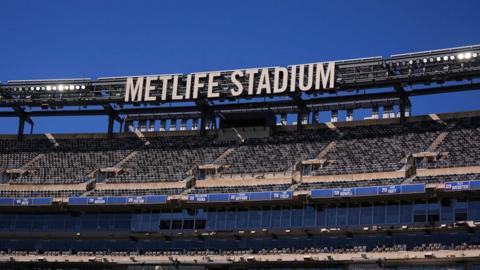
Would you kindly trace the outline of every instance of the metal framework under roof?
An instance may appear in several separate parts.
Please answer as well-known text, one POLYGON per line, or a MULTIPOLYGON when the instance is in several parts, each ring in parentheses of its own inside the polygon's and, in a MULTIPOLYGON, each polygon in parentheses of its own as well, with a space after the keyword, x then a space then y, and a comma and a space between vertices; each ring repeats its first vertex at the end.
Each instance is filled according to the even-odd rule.
MULTIPOLYGON (((124 96, 127 77, 106 77, 93 80, 89 78, 34 80, 13 80, 0 85, 0 107, 6 108, 0 112, 0 117, 19 117, 18 138, 22 139, 25 122, 33 124, 32 117, 105 115, 109 116, 108 133, 112 137, 114 121, 122 123, 128 115, 132 119, 141 119, 141 115, 154 116, 158 118, 180 118, 199 117, 204 119, 228 112, 271 111, 278 113, 289 113, 294 112, 298 114, 298 127, 303 126, 300 120, 306 112, 378 107, 395 105, 399 106, 401 119, 405 118, 405 108, 410 105, 409 97, 480 89, 480 83, 475 81, 480 77, 480 45, 446 49, 393 55, 387 58, 375 57, 335 61, 335 88, 323 91, 289 92, 279 95, 265 95, 253 98, 244 94, 237 97, 229 97, 229 89, 232 85, 230 78, 233 71, 223 71, 218 79, 218 90, 222 98, 214 99, 207 99, 205 93, 199 92, 199 99, 194 102, 143 102, 139 103, 125 102, 124 96)), ((179 92, 185 91, 184 86, 186 76, 180 74, 179 92)), ((268 68, 270 73, 274 73, 274 68, 268 68)), ((253 84, 258 85, 258 77, 253 84)))

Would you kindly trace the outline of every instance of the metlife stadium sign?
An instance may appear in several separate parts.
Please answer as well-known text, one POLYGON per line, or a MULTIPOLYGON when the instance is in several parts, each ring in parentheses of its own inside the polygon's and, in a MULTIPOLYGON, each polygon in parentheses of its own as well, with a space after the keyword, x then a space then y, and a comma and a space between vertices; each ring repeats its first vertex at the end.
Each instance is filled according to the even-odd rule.
POLYGON ((335 88, 335 62, 295 65, 287 67, 255 68, 250 69, 183 74, 127 77, 125 88, 125 102, 157 102, 180 101, 193 101, 201 98, 212 99, 243 97, 252 97, 280 95, 284 95, 288 92, 304 91, 302 92, 327 90, 335 88))

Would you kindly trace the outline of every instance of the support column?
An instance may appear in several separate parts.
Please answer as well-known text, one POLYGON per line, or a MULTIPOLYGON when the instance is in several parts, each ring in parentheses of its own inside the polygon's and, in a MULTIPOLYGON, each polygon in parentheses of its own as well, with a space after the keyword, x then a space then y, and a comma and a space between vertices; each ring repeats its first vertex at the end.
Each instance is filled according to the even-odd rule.
POLYGON ((303 118, 306 113, 308 115, 307 109, 305 104, 301 97, 301 93, 297 92, 295 92, 292 96, 292 100, 295 101, 296 104, 298 109, 296 110, 298 111, 297 116, 297 131, 302 131, 304 126, 302 123, 303 118))
POLYGON ((200 129, 200 135, 204 136, 205 134, 206 136, 206 127, 207 115, 205 114, 203 114, 201 118, 200 129))
POLYGON ((402 124, 405 123, 406 119, 405 115, 406 109, 405 109, 406 107, 405 103, 403 99, 400 99, 400 121, 402 124))
POLYGON ((401 85, 398 85, 394 86, 394 88, 397 93, 400 100, 400 121, 402 124, 406 122, 406 121, 407 115, 406 117, 407 110, 406 108, 411 106, 411 105, 408 94, 403 88, 401 85))
POLYGON ((24 134, 25 120, 26 122, 25 115, 24 117, 23 115, 19 117, 19 123, 18 127, 17 140, 22 141, 23 139, 24 134))
POLYGON ((113 134, 114 122, 115 119, 113 115, 111 114, 109 114, 108 119, 108 137, 109 139, 113 138, 113 134))
POLYGON ((305 113, 303 110, 299 110, 297 114, 297 131, 302 131, 303 129, 303 125, 302 123, 303 117, 305 113))
POLYGON ((213 117, 213 112, 211 108, 206 100, 202 101, 204 102, 199 102, 196 104, 200 107, 201 113, 200 133, 201 137, 202 136, 206 135, 207 131, 206 125, 213 117))

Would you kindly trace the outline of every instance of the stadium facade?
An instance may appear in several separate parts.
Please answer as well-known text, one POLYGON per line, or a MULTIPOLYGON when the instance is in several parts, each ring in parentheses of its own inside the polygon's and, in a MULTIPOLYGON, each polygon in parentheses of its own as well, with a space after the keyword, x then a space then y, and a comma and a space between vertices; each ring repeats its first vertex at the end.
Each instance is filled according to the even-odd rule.
POLYGON ((479 90, 480 45, 457 48, 323 63, 185 74, 131 76, 88 79, 10 81, 0 86, 1 117, 18 117, 18 134, 0 136, 0 267, 7 269, 363 269, 450 269, 467 270, 480 268, 480 177, 480 111, 412 116, 410 97, 415 96, 479 90), (75 116, 108 115, 108 128, 105 134, 25 134, 25 124, 34 125, 34 117, 75 116), (355 119, 354 111, 367 108, 372 113, 363 119, 355 119), (328 114, 331 121, 321 123, 319 115, 328 114), (114 132, 115 122, 119 123, 120 131, 114 132))

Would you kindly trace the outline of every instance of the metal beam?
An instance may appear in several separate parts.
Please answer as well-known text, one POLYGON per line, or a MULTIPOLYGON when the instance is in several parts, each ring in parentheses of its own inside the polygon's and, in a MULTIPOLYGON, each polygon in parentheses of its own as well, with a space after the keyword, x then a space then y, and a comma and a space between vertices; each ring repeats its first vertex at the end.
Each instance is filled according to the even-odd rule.
POLYGON ((433 88, 417 89, 407 91, 408 96, 416 96, 429 95, 436 94, 449 93, 465 91, 469 91, 480 90, 480 83, 471 83, 467 84, 464 84, 447 86, 431 87, 433 88))
POLYGON ((304 114, 308 112, 307 111, 305 103, 301 96, 301 92, 294 92, 291 97, 298 109, 297 110, 297 131, 299 131, 303 130, 303 122, 302 124, 304 114))
MULTIPOLYGON (((39 110, 26 112, 18 109, 15 111, 0 111, 0 117, 18 117, 22 115, 28 115, 30 120, 34 117, 61 116, 88 116, 109 115, 109 111, 104 109, 90 109, 68 110, 39 110)), ((321 105, 326 104, 344 103, 348 102, 376 100, 395 98, 399 97, 398 92, 390 91, 377 93, 349 95, 328 97, 317 97, 309 99, 303 99, 302 102, 307 106, 317 104, 321 105)), ((295 107, 299 104, 292 100, 279 100, 277 101, 262 102, 207 105, 216 112, 220 112, 224 110, 243 110, 263 108, 267 109, 271 109, 290 106, 295 107)), ((201 108, 198 104, 197 106, 167 107, 156 107, 134 108, 112 109, 112 111, 118 115, 141 114, 170 113, 201 113, 201 108)), ((443 86, 420 89, 416 89, 405 91, 406 97, 446 93, 464 91, 469 91, 480 90, 480 83, 470 83, 459 85, 443 86)))
POLYGON ((407 94, 404 89, 401 85, 395 85, 394 88, 397 93, 400 100, 400 121, 401 123, 405 123, 406 121, 406 106, 411 106, 411 103, 407 94))
POLYGON ((109 104, 104 104, 103 107, 105 111, 106 111, 109 116, 110 114, 112 118, 116 121, 120 123, 123 121, 121 117, 119 116, 117 111, 113 109, 111 105, 109 104))
POLYGON ((23 140, 24 132, 25 121, 25 117, 21 116, 19 118, 18 131, 17 136, 17 140, 19 140, 19 141, 23 140))
POLYGON ((122 123, 122 119, 119 115, 117 111, 114 110, 110 104, 104 104, 103 107, 106 112, 107 112, 108 116, 108 128, 107 130, 108 138, 112 138, 113 136, 114 121, 116 121, 121 124, 122 123))

